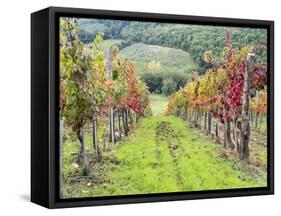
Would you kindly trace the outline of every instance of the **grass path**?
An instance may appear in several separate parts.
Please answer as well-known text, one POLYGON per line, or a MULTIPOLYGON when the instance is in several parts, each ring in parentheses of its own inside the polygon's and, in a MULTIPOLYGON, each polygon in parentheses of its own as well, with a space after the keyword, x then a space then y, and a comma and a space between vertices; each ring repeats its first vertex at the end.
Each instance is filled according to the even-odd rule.
POLYGON ((157 115, 162 115, 164 113, 165 109, 167 106, 168 102, 168 98, 166 96, 157 94, 151 94, 150 97, 151 106, 152 112, 154 116, 157 115))
POLYGON ((247 165, 240 162, 234 158, 223 158, 222 146, 214 143, 203 135, 197 129, 193 129, 186 126, 184 121, 174 116, 168 116, 158 115, 141 120, 140 124, 135 133, 130 136, 128 140, 122 142, 115 145, 112 151, 105 156, 113 160, 105 160, 104 164, 96 168, 93 175, 100 177, 98 169, 101 171, 104 181, 98 184, 90 184, 86 182, 81 184, 71 184, 68 188, 68 196, 79 197, 138 194, 168 192, 223 189, 266 186, 266 172, 251 171, 247 165))

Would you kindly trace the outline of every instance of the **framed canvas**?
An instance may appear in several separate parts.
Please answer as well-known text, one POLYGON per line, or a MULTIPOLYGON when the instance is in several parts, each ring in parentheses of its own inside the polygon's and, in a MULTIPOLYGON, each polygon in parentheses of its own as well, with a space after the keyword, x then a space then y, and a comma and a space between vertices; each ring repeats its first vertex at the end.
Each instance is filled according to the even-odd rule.
POLYGON ((274 194, 274 186, 274 21, 268 21, 129 12, 51 7, 31 14, 31 190, 31 202, 50 208, 196 199, 274 194))

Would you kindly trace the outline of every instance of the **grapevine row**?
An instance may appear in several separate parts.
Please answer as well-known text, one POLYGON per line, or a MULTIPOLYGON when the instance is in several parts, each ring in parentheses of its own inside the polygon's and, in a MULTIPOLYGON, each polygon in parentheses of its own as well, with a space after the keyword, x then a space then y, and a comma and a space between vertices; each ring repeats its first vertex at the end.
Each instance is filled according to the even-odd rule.
MULTIPOLYGON (((120 59, 117 48, 110 48, 105 52, 99 48, 102 39, 102 33, 97 35, 91 46, 91 52, 85 52, 85 46, 79 39, 77 34, 78 30, 78 23, 77 19, 71 18, 61 19, 60 28, 60 128, 60 147, 61 149, 65 138, 63 130, 65 126, 74 133, 79 141, 80 147, 79 159, 85 176, 89 174, 90 168, 87 156, 85 141, 85 131, 90 128, 92 131, 93 151, 97 163, 102 160, 101 148, 99 141, 102 139, 108 139, 109 144, 108 149, 111 149, 113 144, 124 137, 128 136, 129 132, 149 108, 149 92, 146 84, 137 77, 133 64, 128 59, 120 59)), ((61 170, 61 189, 63 183, 61 170)))
POLYGON ((261 113, 265 115, 267 106, 266 85, 267 81, 266 72, 266 65, 255 62, 255 57, 253 53, 261 46, 248 46, 240 48, 233 48, 228 30, 226 28, 226 48, 219 59, 214 58, 211 51, 206 51, 204 55, 204 60, 212 66, 203 76, 193 75, 192 80, 186 84, 183 88, 169 97, 169 102, 166 111, 166 115, 174 114, 182 117, 190 122, 193 126, 203 128, 207 134, 215 136, 217 141, 220 142, 218 129, 219 125, 223 125, 224 131, 224 146, 236 150, 239 155, 240 159, 249 159, 249 149, 248 144, 250 137, 250 124, 253 114, 257 116, 261 113), (212 120, 214 117, 216 120, 215 132, 212 134, 212 120), (204 118, 204 126, 202 126, 202 118, 204 118))

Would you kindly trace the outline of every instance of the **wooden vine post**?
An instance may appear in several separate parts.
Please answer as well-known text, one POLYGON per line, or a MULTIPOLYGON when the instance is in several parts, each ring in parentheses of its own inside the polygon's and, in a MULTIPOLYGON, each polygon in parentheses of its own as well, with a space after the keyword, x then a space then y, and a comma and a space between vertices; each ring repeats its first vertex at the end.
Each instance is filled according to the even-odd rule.
POLYGON ((90 170, 89 169, 89 165, 86 153, 85 136, 85 132, 83 127, 80 127, 77 132, 77 134, 79 141, 81 145, 80 153, 80 157, 82 161, 83 167, 84 165, 83 175, 85 175, 85 176, 89 174, 90 170))
POLYGON ((212 116, 211 112, 208 112, 207 119, 208 119, 207 134, 210 135, 211 134, 212 122, 212 116))
POLYGON ((97 138, 97 117, 94 111, 93 116, 93 140, 95 152, 97 162, 98 161, 100 160, 99 155, 98 139, 97 138))
POLYGON ((249 158, 249 150, 250 130, 250 121, 249 104, 250 84, 251 78, 255 63, 256 59, 255 55, 253 53, 249 53, 247 56, 247 68, 245 72, 244 79, 243 95, 242 102, 242 113, 241 132, 239 150, 239 156, 241 160, 245 160, 249 158))
MULTIPOLYGON (((110 114, 109 112, 110 120, 110 140, 113 145, 115 140, 114 137, 114 109, 112 104, 110 107, 110 114)), ((109 80, 112 80, 113 77, 112 72, 111 55, 111 48, 112 47, 108 48, 107 52, 106 65, 108 73, 108 76, 109 80)))

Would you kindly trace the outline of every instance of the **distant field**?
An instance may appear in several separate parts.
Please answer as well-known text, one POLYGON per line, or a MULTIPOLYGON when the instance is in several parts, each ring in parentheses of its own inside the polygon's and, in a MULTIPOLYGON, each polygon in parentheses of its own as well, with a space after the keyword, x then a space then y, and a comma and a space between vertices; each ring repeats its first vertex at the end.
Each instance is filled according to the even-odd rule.
POLYGON ((140 43, 136 43, 124 48, 120 52, 121 56, 125 57, 136 63, 135 64, 137 73, 141 76, 145 73, 149 72, 156 73, 158 72, 166 74, 176 74, 180 73, 185 74, 187 78, 190 78, 193 71, 197 71, 198 67, 196 63, 193 60, 189 53, 179 49, 165 47, 153 45, 149 45, 140 43))
POLYGON ((121 50, 121 55, 127 57, 131 60, 145 62, 158 61, 163 65, 173 67, 181 67, 189 65, 190 66, 195 66, 195 64, 191 57, 189 53, 179 49, 165 47, 153 45, 149 45, 140 43, 135 43, 121 50))
POLYGON ((151 107, 153 115, 159 115, 163 114, 166 108, 168 102, 168 98, 162 95, 155 94, 151 94, 150 97, 151 107))
MULTIPOLYGON (((191 76, 192 71, 197 71, 198 67, 188 52, 178 49, 171 48, 158 46, 154 45, 150 45, 139 43, 135 43, 120 50, 120 54, 123 58, 127 58, 134 62, 138 74, 141 75, 144 73, 149 72, 174 73, 173 74, 182 72, 187 75, 187 78, 191 76)), ((116 40, 111 39, 102 41, 99 48, 105 52, 111 46, 120 46, 123 40, 116 40)), ((91 43, 87 43, 85 47, 85 52, 88 53, 90 52, 91 43)))

